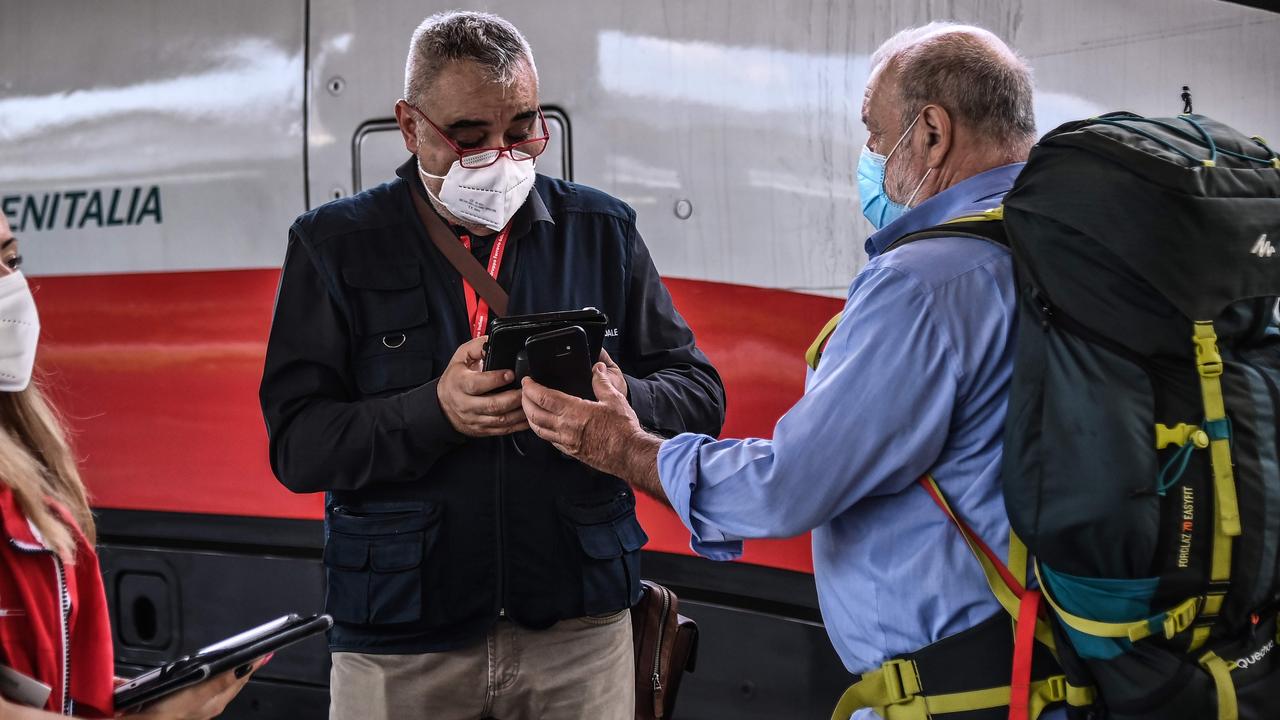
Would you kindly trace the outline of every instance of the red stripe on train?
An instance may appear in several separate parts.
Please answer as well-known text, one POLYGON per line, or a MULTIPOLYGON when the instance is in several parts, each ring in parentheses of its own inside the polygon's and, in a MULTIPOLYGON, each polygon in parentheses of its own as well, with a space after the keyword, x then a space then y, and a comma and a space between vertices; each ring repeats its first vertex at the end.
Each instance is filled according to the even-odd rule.
MULTIPOLYGON (((256 399, 278 274, 276 270, 225 271, 32 278, 43 326, 39 361, 53 396, 75 431, 74 442, 97 507, 309 519, 322 516, 322 495, 292 495, 273 479, 267 462, 265 430, 256 399)), ((700 344, 722 374, 729 398, 725 437, 769 437, 776 419, 802 394, 804 365, 800 354, 828 318, 841 307, 838 300, 783 291, 671 278, 667 283, 680 310, 696 333, 700 344)), ((748 542, 744 560, 757 564, 812 573, 808 536, 788 540, 748 542)), ((643 498, 639 511, 653 550, 688 554, 688 533, 670 512, 643 498)))

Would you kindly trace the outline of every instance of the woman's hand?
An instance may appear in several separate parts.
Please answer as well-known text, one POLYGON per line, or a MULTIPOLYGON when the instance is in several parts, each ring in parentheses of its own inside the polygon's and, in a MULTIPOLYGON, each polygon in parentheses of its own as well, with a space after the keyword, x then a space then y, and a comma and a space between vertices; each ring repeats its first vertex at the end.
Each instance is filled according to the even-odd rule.
POLYGON ((230 671, 174 693, 134 713, 129 713, 124 716, 132 720, 209 720, 218 716, 242 689, 252 675, 270 660, 270 654, 248 665, 248 670, 241 675, 239 671, 230 671))
MULTIPOLYGON (((120 716, 133 720, 209 720, 221 714, 227 705, 241 690, 255 671, 265 665, 272 655, 268 655, 247 666, 247 671, 241 673, 236 669, 179 691, 145 708, 141 711, 120 716)), ((66 720, 65 716, 40 709, 13 704, 0 697, 0 720, 66 720)), ((116 678, 118 686, 120 678, 116 678)))

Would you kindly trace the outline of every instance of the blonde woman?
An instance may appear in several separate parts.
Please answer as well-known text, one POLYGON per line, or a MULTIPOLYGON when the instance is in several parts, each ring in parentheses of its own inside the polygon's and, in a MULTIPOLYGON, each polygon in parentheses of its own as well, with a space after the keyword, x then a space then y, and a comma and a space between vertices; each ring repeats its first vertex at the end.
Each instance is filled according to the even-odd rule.
MULTIPOLYGON (((63 716, 112 717, 113 651, 106 601, 94 546, 94 523, 88 499, 59 419, 31 379, 40 325, 28 283, 18 270, 21 260, 8 222, 0 213, 0 664, 52 688, 41 709, 19 705, 0 696, 0 720, 21 720, 63 716)), ((128 717, 140 719, 203 720, 217 716, 247 681, 250 673, 238 678, 229 673, 182 691, 128 717)))

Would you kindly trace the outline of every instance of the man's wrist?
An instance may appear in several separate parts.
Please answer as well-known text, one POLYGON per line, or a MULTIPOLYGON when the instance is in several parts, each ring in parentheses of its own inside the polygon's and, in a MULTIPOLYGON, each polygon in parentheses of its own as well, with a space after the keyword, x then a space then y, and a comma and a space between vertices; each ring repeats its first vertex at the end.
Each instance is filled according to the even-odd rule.
POLYGON ((668 504, 665 491, 662 486, 658 470, 658 455, 664 439, 643 430, 637 430, 624 445, 624 464, 620 477, 637 489, 668 504))
POLYGON ((401 404, 404 427, 412 442, 419 447, 434 447, 438 443, 460 444, 467 439, 447 409, 439 388, 441 378, 437 378, 423 385, 397 396, 401 404))

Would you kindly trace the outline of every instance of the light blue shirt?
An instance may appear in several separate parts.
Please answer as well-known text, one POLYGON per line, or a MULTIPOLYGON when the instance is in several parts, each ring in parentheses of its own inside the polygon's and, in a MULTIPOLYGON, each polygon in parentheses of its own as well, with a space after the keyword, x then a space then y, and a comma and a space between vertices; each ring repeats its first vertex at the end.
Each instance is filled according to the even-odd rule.
POLYGON ((775 425, 773 439, 723 440, 687 433, 664 442, 659 454, 659 475, 673 508, 692 533, 694 551, 724 561, 741 555, 741 539, 790 537, 811 530, 814 573, 825 626, 844 665, 854 674, 872 670, 888 659, 971 627, 1001 610, 961 535, 916 481, 931 472, 954 508, 991 547, 1007 551, 1008 524, 1000 487, 1002 437, 1012 365, 1015 293, 1010 254, 992 243, 968 237, 914 242, 882 256, 885 246, 905 234, 999 204, 1023 165, 1014 163, 973 176, 922 203, 868 239, 869 262, 852 282, 842 319, 827 344, 818 369, 808 377, 804 396, 775 425))

